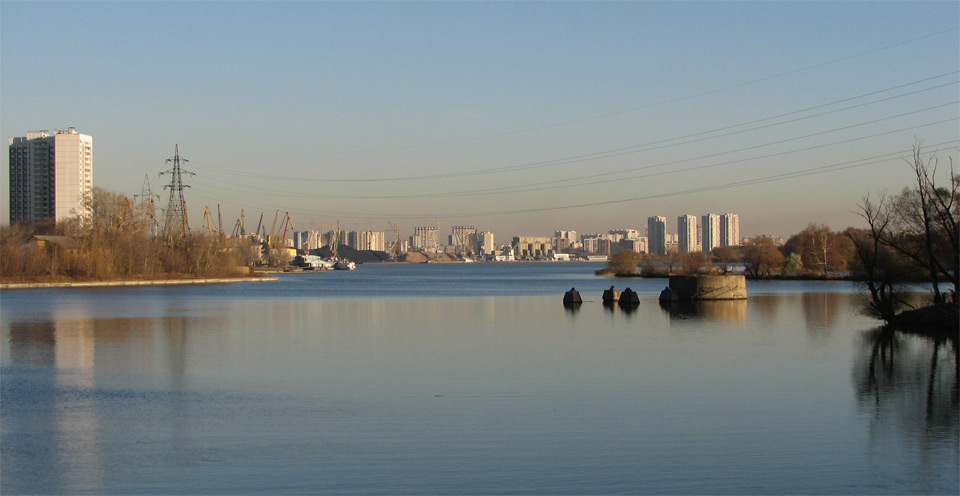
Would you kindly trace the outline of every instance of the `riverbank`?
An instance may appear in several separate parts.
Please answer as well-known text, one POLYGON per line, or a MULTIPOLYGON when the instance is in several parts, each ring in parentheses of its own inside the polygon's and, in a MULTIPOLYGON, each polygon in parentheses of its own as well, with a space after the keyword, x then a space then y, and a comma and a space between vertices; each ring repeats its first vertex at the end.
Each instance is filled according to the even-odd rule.
POLYGON ((888 323, 891 328, 902 331, 926 335, 935 338, 945 338, 957 340, 960 333, 960 309, 954 304, 939 304, 902 312, 889 319, 888 323))
POLYGON ((129 286, 185 285, 194 284, 218 284, 242 282, 254 282, 275 281, 279 279, 275 276, 257 276, 255 277, 211 278, 187 279, 134 280, 116 281, 95 281, 73 282, 45 282, 23 283, 0 283, 0 290, 7 289, 68 288, 120 287, 129 286))

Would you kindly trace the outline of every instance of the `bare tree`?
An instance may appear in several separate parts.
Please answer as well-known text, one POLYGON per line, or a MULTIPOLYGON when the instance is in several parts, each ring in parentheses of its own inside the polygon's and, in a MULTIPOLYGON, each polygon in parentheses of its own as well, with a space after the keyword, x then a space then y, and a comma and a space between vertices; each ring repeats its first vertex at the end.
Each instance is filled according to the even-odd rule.
POLYGON ((888 227, 893 229, 883 231, 882 241, 888 246, 922 266, 926 272, 933 289, 935 302, 942 302, 943 298, 939 283, 942 279, 951 282, 955 291, 958 287, 960 272, 960 233, 957 228, 960 217, 960 180, 950 160, 948 187, 943 187, 937 183, 938 160, 935 152, 928 154, 922 151, 922 143, 918 140, 914 145, 912 155, 908 163, 913 171, 916 182, 915 189, 906 189, 892 201, 891 208, 897 213, 888 227))
POLYGON ((890 320, 904 303, 897 290, 897 286, 909 276, 910 268, 904 265, 901 258, 883 241, 893 220, 894 214, 892 206, 885 194, 881 194, 877 203, 872 202, 869 195, 863 197, 859 205, 858 215, 864 219, 868 226, 867 230, 848 229, 846 233, 854 246, 854 270, 868 290, 870 299, 867 303, 867 313, 885 320, 890 320))

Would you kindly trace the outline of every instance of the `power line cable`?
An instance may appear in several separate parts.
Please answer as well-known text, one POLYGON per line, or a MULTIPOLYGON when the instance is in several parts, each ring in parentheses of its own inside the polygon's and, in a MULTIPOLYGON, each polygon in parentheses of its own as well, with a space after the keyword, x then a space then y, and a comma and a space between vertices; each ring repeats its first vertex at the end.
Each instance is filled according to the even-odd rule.
MULTIPOLYGON (((765 183, 812 175, 839 171, 854 168, 885 163, 900 159, 913 150, 902 150, 873 157, 847 161, 800 170, 722 184, 669 192, 618 199, 558 206, 498 211, 476 212, 465 214, 449 213, 411 214, 389 213, 391 214, 300 210, 288 210, 295 215, 339 217, 345 218, 406 219, 461 218, 520 214, 591 207, 639 201, 686 194, 699 193, 765 183)), ((960 140, 952 140, 928 146, 937 148, 946 145, 956 145, 960 140)), ((284 206, 254 203, 268 209, 284 209, 284 206)), ((233 206, 240 207, 251 203, 239 202, 233 206)))
POLYGON ((413 149, 468 142, 526 133, 601 119, 658 107, 664 105, 690 100, 752 85, 832 65, 914 43, 955 31, 960 28, 955 27, 873 49, 842 57, 744 82, 739 83, 676 98, 616 111, 534 127, 488 134, 480 136, 439 141, 421 144, 345 151, 337 154, 346 154, 413 149))
POLYGON ((713 139, 818 117, 921 93, 957 84, 957 80, 924 89, 884 98, 847 107, 785 121, 698 139, 687 139, 711 134, 831 106, 956 74, 960 71, 955 71, 900 85, 803 109, 673 138, 567 157, 474 171, 470 171, 384 178, 345 179, 341 178, 309 178, 231 171, 213 166, 200 166, 208 169, 233 176, 302 182, 320 182, 329 183, 414 181, 490 174, 557 166, 580 162, 590 159, 600 159, 621 156, 627 153, 637 153, 713 139), (674 141, 679 143, 668 144, 674 141))
MULTIPOLYGON (((576 177, 486 189, 439 193, 396 195, 323 195, 258 188, 247 192, 269 192, 289 197, 340 199, 394 199, 436 197, 475 196, 524 192, 587 185, 673 173, 669 171, 661 173, 583 183, 579 181, 611 176, 674 165, 743 152, 849 129, 957 104, 960 100, 928 108, 856 124, 796 137, 706 155, 637 167, 576 177), (544 186, 562 183, 573 183, 549 188, 544 186)), ((679 172, 709 168, 784 155, 858 141, 939 124, 956 121, 957 117, 870 135, 750 158, 741 159, 703 166, 677 170, 679 172)))

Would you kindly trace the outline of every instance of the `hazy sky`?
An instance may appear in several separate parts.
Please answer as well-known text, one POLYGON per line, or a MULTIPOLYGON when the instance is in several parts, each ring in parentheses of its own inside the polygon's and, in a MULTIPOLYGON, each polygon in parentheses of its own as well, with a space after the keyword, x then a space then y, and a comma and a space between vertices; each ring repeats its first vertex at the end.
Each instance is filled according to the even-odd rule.
MULTIPOLYGON (((166 207, 168 176, 158 177, 177 144, 192 173, 186 195, 193 228, 200 228, 202 207, 221 208, 228 233, 244 209, 247 229, 253 231, 262 211, 268 228, 277 210, 290 212, 296 229, 319 228, 339 220, 341 228, 387 230, 390 220, 408 236, 416 225, 471 225, 495 232, 499 242, 515 235, 547 235, 561 229, 589 233, 618 228, 645 228, 649 215, 668 216, 668 230, 675 233, 678 214, 740 213, 742 234, 793 234, 812 221, 839 229, 859 223, 854 211, 861 195, 882 190, 896 192, 911 182, 904 160, 916 138, 938 151, 941 165, 958 156, 960 76, 959 2, 387 2, 0 2, 0 10, 0 126, 5 137, 22 136, 30 130, 75 128, 94 137, 94 185, 137 196, 147 175, 160 207, 166 207)), ((0 220, 9 220, 8 168, 4 166, 0 191, 0 220)))

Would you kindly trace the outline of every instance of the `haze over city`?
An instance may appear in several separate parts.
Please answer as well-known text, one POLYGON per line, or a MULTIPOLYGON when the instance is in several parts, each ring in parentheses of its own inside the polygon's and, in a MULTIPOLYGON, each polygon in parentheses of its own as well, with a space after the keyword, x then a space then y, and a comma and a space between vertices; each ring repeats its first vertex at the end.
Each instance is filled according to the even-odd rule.
MULTIPOLYGON (((675 233, 677 215, 738 212, 743 236, 771 234, 787 237, 813 221, 838 229, 860 224, 855 207, 863 194, 903 189, 912 179, 904 161, 917 138, 945 164, 958 156, 958 75, 960 71, 960 2, 679 3, 641 2, 488 3, 168 2, 2 2, 0 6, 0 127, 5 137, 25 136, 28 131, 74 128, 94 138, 94 186, 137 196, 147 175, 159 207, 166 207, 165 177, 158 177, 178 144, 188 172, 186 196, 193 228, 200 227, 203 207, 221 208, 224 226, 232 226, 243 208, 248 224, 289 210, 298 230, 339 221, 342 228, 388 230, 388 220, 410 235, 414 226, 438 222, 473 226, 502 236, 551 234, 557 229, 599 233, 616 228, 645 228, 647 216, 664 215, 675 233)), ((0 219, 9 219, 8 167, 3 167, 0 219)))

